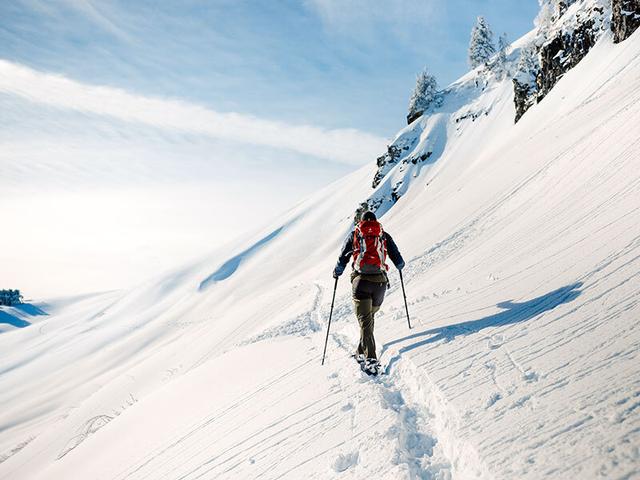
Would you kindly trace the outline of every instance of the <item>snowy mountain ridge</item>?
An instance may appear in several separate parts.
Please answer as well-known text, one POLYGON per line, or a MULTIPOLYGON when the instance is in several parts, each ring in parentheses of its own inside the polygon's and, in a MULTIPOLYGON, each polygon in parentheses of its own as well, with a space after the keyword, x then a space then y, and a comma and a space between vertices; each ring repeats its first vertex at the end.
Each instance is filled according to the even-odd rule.
POLYGON ((377 160, 378 168, 373 181, 374 192, 361 208, 368 208, 383 214, 408 190, 412 180, 425 169, 429 171, 442 155, 450 132, 457 136, 482 116, 487 116, 496 103, 508 96, 504 89, 513 82, 514 98, 516 109, 515 121, 519 120, 533 103, 540 102, 562 76, 579 62, 602 35, 612 30, 612 8, 610 0, 584 0, 571 2, 545 2, 536 22, 536 28, 510 46, 500 66, 497 52, 488 63, 475 68, 451 85, 439 92, 437 100, 415 120, 399 132, 387 148, 387 152, 377 160), (522 56, 532 55, 530 68, 532 72, 523 70, 522 56), (532 80, 522 80, 530 75, 532 80))
MULTIPOLYGON (((210 257, 133 290, 36 304, 41 314, 19 314, 28 325, 1 334, 0 478, 194 479, 199 478, 435 478, 637 478, 640 474, 640 373, 638 369, 640 294, 640 194, 640 38, 637 32, 617 45, 605 30, 583 59, 514 125, 514 89, 509 78, 497 79, 474 70, 447 88, 441 106, 399 131, 386 165, 369 165, 315 194, 251 236, 213 253, 210 257), (389 374, 374 381, 362 375, 349 357, 358 335, 346 277, 339 281, 326 365, 319 365, 334 280, 329 276, 341 242, 352 226, 353 211, 365 198, 377 211, 408 261, 404 274, 414 329, 408 331, 397 274, 393 272, 387 298, 376 319, 376 338, 389 374), (380 182, 372 191, 371 180, 382 171, 380 182)), ((517 61, 517 49, 532 39, 532 33, 513 45, 509 62, 517 61)), ((3 307, 2 318, 19 316, 3 307)))

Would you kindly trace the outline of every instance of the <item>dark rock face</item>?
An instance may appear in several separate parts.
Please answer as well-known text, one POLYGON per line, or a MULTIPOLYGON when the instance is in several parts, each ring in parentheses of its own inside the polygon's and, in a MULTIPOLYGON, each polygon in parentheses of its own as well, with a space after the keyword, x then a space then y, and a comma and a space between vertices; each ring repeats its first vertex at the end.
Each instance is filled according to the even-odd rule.
POLYGON ((356 210, 354 214, 354 223, 358 224, 357 223, 361 221, 362 216, 365 212, 370 211, 376 213, 379 208, 384 201, 384 198, 371 198, 366 201, 360 203, 356 210))
POLYGON ((391 194, 391 198, 393 202, 394 203, 398 201, 401 197, 402 196, 399 192, 402 186, 403 182, 404 181, 399 181, 392 189, 391 194))
MULTIPOLYGON (((596 42, 600 32, 594 26, 594 18, 589 18, 573 31, 569 33, 563 32, 542 46, 539 53, 540 63, 540 69, 536 79, 537 87, 537 102, 541 101, 564 74, 580 62, 596 42)), ((603 15, 602 10, 593 11, 593 15, 603 15)))
POLYGON ((424 112, 422 111, 418 111, 420 112, 414 112, 412 115, 411 113, 407 115, 407 123, 408 125, 412 123, 415 120, 419 118, 423 115, 424 112))
POLYGON ((396 163, 402 154, 402 150, 398 147, 394 145, 391 145, 386 148, 388 148, 387 152, 383 155, 377 158, 377 163, 378 169, 374 177, 372 184, 372 188, 376 188, 388 171, 390 166, 396 163))
POLYGON ((515 118, 516 124, 518 121, 531 106, 535 100, 535 89, 529 85, 519 83, 517 79, 513 79, 514 91, 514 101, 516 113, 515 118))
MULTIPOLYGON (((593 7, 587 14, 582 22, 569 31, 562 30, 537 49, 537 58, 540 66, 535 74, 535 84, 525 84, 518 82, 517 78, 513 79, 514 89, 514 100, 516 112, 516 123, 532 105, 541 101, 555 85, 565 73, 578 64, 595 44, 601 33, 601 26, 605 10, 599 7, 593 7)), ((629 1, 640 2, 640 0, 626 0, 629 1)))
POLYGON ((640 25, 640 0, 612 0, 612 9, 611 28, 614 34, 614 43, 618 43, 623 41, 629 37, 640 25))

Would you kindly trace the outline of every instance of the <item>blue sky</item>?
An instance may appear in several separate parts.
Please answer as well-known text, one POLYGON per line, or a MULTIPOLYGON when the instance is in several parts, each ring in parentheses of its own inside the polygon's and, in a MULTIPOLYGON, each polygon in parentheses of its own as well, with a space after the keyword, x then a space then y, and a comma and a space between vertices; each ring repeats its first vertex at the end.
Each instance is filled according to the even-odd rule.
POLYGON ((385 0, 218 1, 16 0, 0 2, 0 206, 5 224, 12 225, 12 235, 0 235, 0 285, 23 289, 28 296, 46 297, 126 287, 204 255, 250 231, 258 229, 311 193, 365 164, 374 169, 376 157, 405 122, 407 104, 417 73, 427 65, 443 86, 465 73, 469 32, 477 15, 484 14, 497 33, 506 32, 512 40, 529 30, 537 10, 537 0, 385 0))
POLYGON ((405 0, 207 1, 20 0, 0 3, 0 57, 42 70, 60 73, 81 82, 114 85, 141 94, 177 97, 208 106, 223 112, 232 111, 289 122, 301 122, 328 128, 357 128, 386 138, 392 136, 402 124, 415 74, 428 65, 444 86, 466 71, 466 51, 470 30, 476 16, 484 14, 496 33, 506 32, 512 40, 529 30, 538 7, 536 0, 405 0))

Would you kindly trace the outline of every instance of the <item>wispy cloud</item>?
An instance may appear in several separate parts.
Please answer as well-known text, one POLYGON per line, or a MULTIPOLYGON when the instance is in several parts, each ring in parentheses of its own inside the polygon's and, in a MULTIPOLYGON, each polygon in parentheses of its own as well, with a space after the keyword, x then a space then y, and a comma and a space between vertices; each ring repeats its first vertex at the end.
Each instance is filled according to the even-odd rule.
POLYGON ((438 12, 445 6, 443 0, 353 0, 346 2, 339 0, 307 0, 306 4, 312 10, 317 13, 326 28, 334 32, 360 38, 364 35, 378 35, 378 31, 392 32, 400 38, 410 37, 414 27, 418 26, 423 29, 433 29, 438 20, 438 12))
POLYGON ((60 108, 112 117, 123 121, 139 123, 159 128, 199 134, 237 142, 285 149, 317 157, 358 165, 373 160, 384 146, 386 140, 356 129, 325 129, 307 125, 295 125, 238 113, 222 113, 196 104, 174 99, 152 97, 137 95, 113 87, 88 85, 58 75, 40 72, 16 63, 0 60, 0 91, 19 96, 30 101, 60 108))
POLYGON ((68 21, 69 12, 75 13, 96 27, 127 43, 133 43, 133 38, 123 27, 117 24, 116 18, 122 20, 124 12, 120 10, 115 13, 107 11, 105 4, 96 5, 96 2, 91 0, 59 0, 55 1, 43 0, 21 0, 20 3, 30 10, 58 22, 63 22, 68 21))
POLYGON ((128 33, 115 22, 90 0, 65 0, 66 4, 80 13, 96 25, 120 39, 130 43, 133 39, 128 33))

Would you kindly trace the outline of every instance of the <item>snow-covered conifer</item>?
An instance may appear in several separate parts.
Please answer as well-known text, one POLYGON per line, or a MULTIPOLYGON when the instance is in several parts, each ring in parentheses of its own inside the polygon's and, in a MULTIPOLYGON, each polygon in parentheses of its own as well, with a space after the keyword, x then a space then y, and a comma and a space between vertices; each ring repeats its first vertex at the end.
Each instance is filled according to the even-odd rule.
POLYGON ((430 106, 435 102, 437 102, 438 96, 437 82, 435 77, 429 73, 426 67, 417 77, 416 85, 410 99, 407 118, 409 123, 419 116, 430 106))
POLYGON ((514 78, 521 86, 527 86, 532 89, 536 89, 536 79, 539 68, 539 62, 537 57, 536 48, 529 46, 521 49, 520 55, 514 78))
POLYGON ((551 24, 555 20, 556 4, 555 6, 557 0, 539 0, 540 9, 534 21, 534 25, 539 28, 544 28, 551 24))
POLYGON ((575 3, 575 0, 539 0, 540 10, 533 23, 538 27, 545 27, 556 21, 560 17, 564 14, 568 7, 575 3))
POLYGON ((509 46, 509 44, 506 33, 503 33, 503 34, 499 36, 498 45, 498 56, 499 60, 501 58, 506 61, 506 52, 509 46))
POLYGON ((0 290, 0 305, 9 306, 17 305, 21 303, 23 298, 19 290, 7 289, 9 290, 0 290))
POLYGON ((498 45, 498 50, 493 66, 493 70, 496 76, 500 79, 509 74, 508 64, 507 59, 507 51, 509 44, 506 33, 499 36, 498 45))
POLYGON ((483 64, 487 64, 488 60, 495 54, 495 47, 493 41, 493 33, 483 16, 478 16, 476 23, 472 29, 468 53, 469 62, 471 67, 474 68, 483 64))

